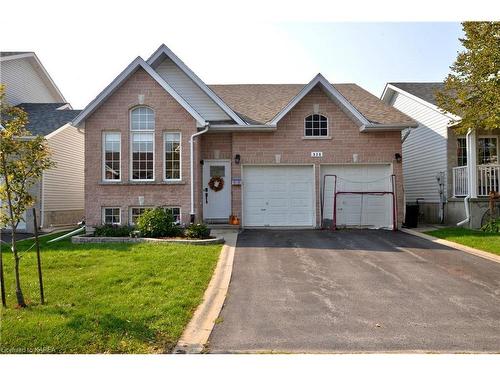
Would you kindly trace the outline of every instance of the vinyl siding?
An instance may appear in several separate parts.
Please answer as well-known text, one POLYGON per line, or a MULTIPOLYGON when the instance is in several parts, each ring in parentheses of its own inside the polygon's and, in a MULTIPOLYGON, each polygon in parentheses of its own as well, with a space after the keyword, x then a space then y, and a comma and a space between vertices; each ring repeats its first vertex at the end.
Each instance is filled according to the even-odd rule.
POLYGON ((6 85, 6 100, 12 105, 17 105, 21 103, 51 103, 60 101, 53 95, 40 75, 36 71, 30 62, 26 58, 10 60, 1 62, 0 75, 0 79, 1 83, 6 85))
POLYGON ((170 85, 204 118, 209 121, 222 120, 229 120, 230 118, 197 84, 193 81, 170 59, 166 58, 156 69, 159 75, 170 85))
MULTIPOLYGON (((439 194, 436 176, 439 172, 445 172, 445 179, 447 170, 447 126, 449 119, 442 114, 402 94, 395 92, 391 102, 393 106, 414 119, 419 123, 419 127, 411 130, 410 134, 402 145, 403 159, 403 171, 406 202, 413 202, 422 197, 426 203, 439 202, 439 194)), ((445 180, 445 187, 448 185, 445 180)))
POLYGON ((52 152, 52 160, 56 163, 55 167, 45 172, 43 176, 43 194, 44 212, 57 211, 84 210, 84 134, 80 132, 75 128, 71 126, 67 126, 47 139, 52 152))

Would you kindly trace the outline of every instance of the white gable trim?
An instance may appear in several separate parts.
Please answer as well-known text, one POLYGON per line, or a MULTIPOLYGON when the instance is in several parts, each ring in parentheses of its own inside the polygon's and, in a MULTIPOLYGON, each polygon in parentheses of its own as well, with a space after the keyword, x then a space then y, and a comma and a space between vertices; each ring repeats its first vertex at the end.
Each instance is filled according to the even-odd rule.
POLYGON ((151 66, 156 64, 163 54, 169 58, 204 92, 226 113, 239 125, 246 125, 246 122, 242 119, 218 96, 188 67, 184 64, 182 60, 175 55, 166 45, 162 44, 149 58, 146 62, 151 66))
MULTIPOLYGON (((460 121, 461 119, 460 117, 448 112, 433 104, 406 91, 388 83, 385 87, 380 99, 386 101, 390 99, 389 97, 385 98, 388 94, 388 89, 401 94, 439 113, 449 118, 454 121, 460 121)), ((457 124, 448 124, 448 128, 455 125, 457 124)))
POLYGON ((272 119, 268 124, 275 125, 301 100, 318 84, 321 84, 327 91, 331 95, 336 98, 345 109, 347 109, 360 124, 362 126, 375 126, 358 111, 336 88, 330 83, 326 79, 322 74, 318 74, 272 119))
POLYGON ((142 68, 161 86, 185 109, 192 115, 201 126, 207 125, 207 121, 195 110, 167 83, 153 70, 151 66, 146 63, 141 57, 138 57, 124 69, 95 99, 89 103, 81 113, 73 120, 73 124, 78 126, 99 107, 101 103, 119 88, 124 82, 124 81, 140 68, 142 68))
POLYGON ((25 58, 29 59, 35 70, 42 75, 42 80, 49 84, 49 89, 57 98, 61 102, 67 103, 67 101, 55 83, 34 52, 27 52, 23 53, 1 57, 0 61, 6 61, 25 58))

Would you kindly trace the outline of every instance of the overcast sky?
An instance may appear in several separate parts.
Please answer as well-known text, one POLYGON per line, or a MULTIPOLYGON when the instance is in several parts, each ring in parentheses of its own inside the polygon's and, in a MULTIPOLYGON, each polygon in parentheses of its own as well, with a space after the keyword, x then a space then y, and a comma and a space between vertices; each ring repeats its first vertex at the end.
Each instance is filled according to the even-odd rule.
POLYGON ((355 82, 379 97, 387 81, 429 81, 442 80, 446 75, 460 48, 459 38, 462 33, 460 23, 354 23, 254 22, 188 22, 158 7, 152 12, 141 11, 136 7, 118 7, 119 2, 101 2, 99 7, 78 7, 57 13, 47 12, 46 3, 41 1, 32 4, 23 15, 22 27, 16 17, 2 17, 2 30, 13 30, 7 38, 0 38, 1 51, 34 50, 73 108, 82 108, 108 84, 138 55, 146 59, 162 42, 168 46, 207 83, 306 83, 320 71, 332 82, 355 82))

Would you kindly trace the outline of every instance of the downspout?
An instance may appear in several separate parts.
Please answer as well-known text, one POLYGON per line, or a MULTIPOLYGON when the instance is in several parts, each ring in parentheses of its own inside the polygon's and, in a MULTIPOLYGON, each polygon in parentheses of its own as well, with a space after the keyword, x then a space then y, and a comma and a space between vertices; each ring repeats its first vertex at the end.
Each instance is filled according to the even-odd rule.
MULTIPOLYGON (((469 200, 471 196, 471 186, 470 179, 471 179, 470 166, 471 162, 468 157, 467 161, 467 165, 468 187, 468 193, 466 197, 464 198, 464 202, 466 218, 455 225, 460 226, 467 224, 470 220, 469 201, 469 200)), ((467 148, 468 153, 469 153, 470 147, 470 141, 469 139, 473 129, 469 129, 466 136, 467 148)))
POLYGON ((194 138, 207 132, 209 128, 209 125, 207 124, 204 129, 198 132, 191 135, 190 142, 190 181, 191 197, 190 216, 190 223, 194 223, 195 219, 194 200, 194 138))
MULTIPOLYGON (((406 194, 403 185, 403 218, 406 218, 406 194)), ((408 127, 407 130, 407 131, 404 135, 401 140, 401 144, 403 144, 411 133, 412 128, 408 127)))

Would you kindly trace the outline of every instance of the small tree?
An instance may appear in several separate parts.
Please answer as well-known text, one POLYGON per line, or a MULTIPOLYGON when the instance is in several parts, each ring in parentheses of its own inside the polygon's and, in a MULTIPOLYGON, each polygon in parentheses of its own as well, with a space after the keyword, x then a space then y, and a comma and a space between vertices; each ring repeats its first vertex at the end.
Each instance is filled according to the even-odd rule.
POLYGON ((16 245, 16 231, 25 211, 34 205, 35 201, 29 190, 41 179, 43 171, 53 166, 53 162, 50 159, 50 152, 45 139, 41 136, 33 137, 26 127, 28 116, 22 109, 10 106, 5 99, 4 86, 0 86, 0 122, 2 126, 0 130, 0 199, 7 204, 0 211, 0 224, 10 226, 11 236, 11 249, 14 256, 16 296, 18 305, 22 307, 26 306, 21 287, 19 267, 20 257, 16 245))
POLYGON ((446 77, 444 90, 437 93, 437 103, 441 108, 450 113, 460 116, 461 120, 453 122, 459 124, 458 131, 463 133, 469 129, 500 129, 500 22, 463 22, 462 26, 466 36, 460 40, 466 50, 459 53, 455 62, 451 67, 452 73, 446 77))

